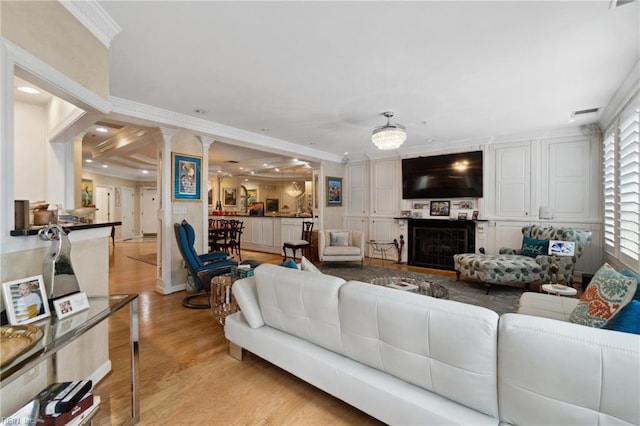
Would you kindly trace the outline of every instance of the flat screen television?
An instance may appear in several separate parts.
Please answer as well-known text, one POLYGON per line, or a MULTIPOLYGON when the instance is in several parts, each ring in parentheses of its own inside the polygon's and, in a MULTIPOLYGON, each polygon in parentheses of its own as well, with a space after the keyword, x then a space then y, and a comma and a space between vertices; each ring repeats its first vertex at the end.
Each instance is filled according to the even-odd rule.
POLYGON ((403 199, 483 197, 483 151, 478 151, 424 157, 402 159, 402 177, 403 199))

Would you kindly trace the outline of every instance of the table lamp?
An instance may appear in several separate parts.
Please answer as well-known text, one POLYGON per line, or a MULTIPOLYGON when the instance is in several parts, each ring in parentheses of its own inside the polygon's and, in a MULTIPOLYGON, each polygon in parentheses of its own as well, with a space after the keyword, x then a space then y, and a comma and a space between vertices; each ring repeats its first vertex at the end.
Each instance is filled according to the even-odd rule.
POLYGON ((559 270, 559 266, 557 263, 557 256, 573 256, 575 252, 575 242, 567 241, 554 240, 550 240, 549 245, 548 254, 552 256, 552 262, 550 266, 550 271, 552 275, 550 277, 551 283, 555 282, 553 281, 554 275, 557 282, 557 274, 559 270))

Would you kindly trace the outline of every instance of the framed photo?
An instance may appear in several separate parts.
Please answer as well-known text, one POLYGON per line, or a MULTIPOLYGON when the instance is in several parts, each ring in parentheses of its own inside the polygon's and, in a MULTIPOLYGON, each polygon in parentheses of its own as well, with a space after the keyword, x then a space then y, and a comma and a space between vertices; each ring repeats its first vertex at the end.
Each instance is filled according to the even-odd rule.
POLYGON ((50 312, 42 275, 39 275, 4 283, 2 288, 4 296, 5 304, 8 320, 11 325, 15 325, 31 323, 50 316, 50 312))
POLYGON ((87 309, 90 307, 86 293, 82 292, 78 293, 74 293, 57 299, 53 301, 54 308, 58 319, 62 319, 87 309))
POLYGON ((276 212, 276 214, 279 210, 279 199, 271 199, 267 198, 265 206, 266 206, 266 212, 269 213, 276 212))
POLYGON ((449 216, 450 212, 450 201, 430 201, 430 216, 449 216))
POLYGON ((458 213, 458 220, 467 220, 467 213, 458 213))
POLYGON ((342 178, 334 177, 327 177, 327 206, 342 206, 342 178))
POLYGON ((115 205, 116 207, 120 207, 121 205, 121 189, 118 187, 116 187, 115 190, 115 205))
POLYGON ((478 210, 474 210, 472 214, 472 220, 477 220, 479 216, 479 212, 478 210))
POLYGON ((172 199, 176 201, 197 201, 201 200, 201 179, 202 167, 201 169, 202 158, 198 156, 194 156, 177 153, 172 153, 172 176, 173 186, 172 199))
POLYGON ((223 205, 228 206, 236 206, 237 204, 237 188, 236 188, 227 187, 223 189, 223 205))

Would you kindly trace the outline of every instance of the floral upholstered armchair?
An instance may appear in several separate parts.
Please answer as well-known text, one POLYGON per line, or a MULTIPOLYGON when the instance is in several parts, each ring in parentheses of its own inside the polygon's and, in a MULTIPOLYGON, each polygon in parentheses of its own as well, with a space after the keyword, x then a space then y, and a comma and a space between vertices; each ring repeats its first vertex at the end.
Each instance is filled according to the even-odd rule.
MULTIPOLYGON (((454 255, 454 267, 458 280, 461 275, 484 282, 488 294, 491 284, 525 284, 527 288, 532 283, 539 283, 550 282, 552 278, 550 268, 552 257, 548 255, 546 249, 523 254, 521 249, 501 248, 498 255, 467 253, 454 255)), ((535 246, 538 241, 542 247, 545 241, 553 240, 570 241, 575 242, 575 251, 573 256, 558 257, 556 263, 559 267, 556 278, 556 282, 562 282, 572 286, 574 266, 591 239, 591 231, 530 225, 522 228, 523 241, 530 241, 535 246)))

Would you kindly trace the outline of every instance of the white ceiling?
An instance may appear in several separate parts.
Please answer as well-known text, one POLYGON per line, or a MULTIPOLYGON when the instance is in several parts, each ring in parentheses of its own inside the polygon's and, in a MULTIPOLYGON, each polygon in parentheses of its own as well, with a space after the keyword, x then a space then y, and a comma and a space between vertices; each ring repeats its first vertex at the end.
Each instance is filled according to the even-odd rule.
MULTIPOLYGON (((407 126, 408 140, 393 156, 475 144, 495 137, 555 130, 598 121, 601 111, 568 122, 573 111, 605 107, 640 57, 640 25, 638 1, 618 7, 610 6, 610 1, 378 1, 260 2, 174 1, 98 1, 123 30, 110 42, 110 95, 210 121, 275 139, 274 148, 282 141, 342 157, 346 151, 351 161, 380 155, 371 142, 371 130, 385 123, 383 111, 395 111, 394 121, 407 126)), ((231 157, 210 160, 223 164, 231 157)))

